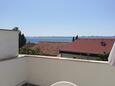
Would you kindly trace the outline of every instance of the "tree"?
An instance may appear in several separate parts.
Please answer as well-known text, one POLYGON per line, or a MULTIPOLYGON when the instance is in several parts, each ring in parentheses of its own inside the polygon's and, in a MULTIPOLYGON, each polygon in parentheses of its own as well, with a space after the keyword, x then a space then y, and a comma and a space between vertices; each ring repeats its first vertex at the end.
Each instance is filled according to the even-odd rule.
POLYGON ((106 54, 106 52, 104 55, 100 55, 100 60, 104 61, 108 61, 109 53, 106 54))
POLYGON ((77 36, 72 38, 72 42, 73 42, 78 39, 78 35, 75 35, 77 36))
POLYGON ((14 27, 13 30, 15 31, 19 31, 18 27, 14 27))
POLYGON ((20 54, 24 54, 35 55, 39 55, 40 53, 39 49, 35 50, 30 48, 24 47, 25 48, 20 48, 19 52, 20 54))
POLYGON ((76 41, 78 38, 78 34, 75 38, 76 41))
POLYGON ((75 41, 75 37, 73 37, 72 40, 73 43, 75 41))
POLYGON ((22 34, 18 27, 14 27, 13 29, 14 31, 18 31, 19 33, 19 48, 23 47, 26 43, 26 36, 25 38, 24 34, 22 34))

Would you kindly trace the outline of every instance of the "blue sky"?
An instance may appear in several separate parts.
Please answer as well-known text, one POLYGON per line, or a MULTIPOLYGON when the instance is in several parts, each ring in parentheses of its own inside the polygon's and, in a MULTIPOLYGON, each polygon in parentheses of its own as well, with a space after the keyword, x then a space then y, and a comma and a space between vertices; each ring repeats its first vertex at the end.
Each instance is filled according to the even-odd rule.
POLYGON ((0 0, 0 28, 5 29, 3 28, 10 29, 16 26, 20 28, 22 32, 24 32, 26 36, 73 36, 77 34, 82 36, 96 35, 109 36, 115 35, 115 0, 0 0))

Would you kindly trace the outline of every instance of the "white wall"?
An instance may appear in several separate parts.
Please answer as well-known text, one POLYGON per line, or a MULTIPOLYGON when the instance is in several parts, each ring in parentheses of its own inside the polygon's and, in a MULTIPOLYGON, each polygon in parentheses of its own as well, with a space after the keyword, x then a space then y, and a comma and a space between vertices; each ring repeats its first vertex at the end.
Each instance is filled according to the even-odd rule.
POLYGON ((16 86, 24 81, 27 81, 31 83, 40 85, 41 86, 49 86, 54 83, 58 81, 67 81, 72 82, 78 85, 79 86, 114 86, 115 84, 115 67, 110 66, 107 62, 99 62, 91 61, 79 60, 75 60, 64 58, 60 58, 54 57, 54 58, 46 56, 26 56, 23 58, 18 58, 4 61, 0 61, 0 86, 16 86))
POLYGON ((0 86, 18 86, 18 84, 20 84, 24 81, 28 80, 27 79, 26 74, 27 76, 26 62, 25 58, 16 58, 18 59, 14 59, 5 61, 0 61, 0 86))
POLYGON ((39 84, 41 86, 49 86, 54 83, 58 81, 64 80, 65 81, 69 81, 74 83, 78 85, 79 86, 114 86, 115 84, 115 67, 110 66, 110 65, 105 62, 97 62, 78 60, 56 59, 57 58, 51 59, 48 57, 43 58, 45 57, 38 58, 41 56, 37 57, 31 56, 32 57, 27 57, 28 73, 28 82, 35 83, 35 84, 39 84))
POLYGON ((0 59, 8 58, 15 57, 18 55, 18 32, 16 31, 4 30, 0 30, 0 59))

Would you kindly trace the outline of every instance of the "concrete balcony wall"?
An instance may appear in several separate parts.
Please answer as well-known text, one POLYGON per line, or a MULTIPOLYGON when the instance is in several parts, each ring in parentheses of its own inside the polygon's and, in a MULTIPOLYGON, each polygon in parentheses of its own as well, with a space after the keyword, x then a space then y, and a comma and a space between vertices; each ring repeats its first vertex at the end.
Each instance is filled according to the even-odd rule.
POLYGON ((27 57, 28 73, 28 82, 34 83, 35 84, 39 84, 41 86, 49 86, 54 83, 58 81, 67 81, 72 82, 78 85, 79 86, 114 86, 115 84, 115 68, 111 66, 106 62, 100 62, 92 61, 78 60, 66 59, 60 58, 59 60, 56 56, 56 58, 54 58, 43 56, 29 56, 27 57))
POLYGON ((107 62, 85 61, 87 60, 76 60, 63 58, 46 56, 33 56, 27 55, 23 58, 17 58, 9 60, 1 61, 0 62, 0 86, 19 86, 25 81, 26 83, 26 81, 30 83, 37 84, 41 86, 49 86, 54 83, 58 81, 67 81, 72 82, 78 85, 79 86, 114 86, 115 84, 115 67, 110 66, 107 62))
POLYGON ((18 59, 13 59, 4 61, 0 61, 0 86, 20 86, 20 84, 21 84, 28 79, 26 77, 27 73, 26 66, 26 62, 25 58, 16 58, 18 59))

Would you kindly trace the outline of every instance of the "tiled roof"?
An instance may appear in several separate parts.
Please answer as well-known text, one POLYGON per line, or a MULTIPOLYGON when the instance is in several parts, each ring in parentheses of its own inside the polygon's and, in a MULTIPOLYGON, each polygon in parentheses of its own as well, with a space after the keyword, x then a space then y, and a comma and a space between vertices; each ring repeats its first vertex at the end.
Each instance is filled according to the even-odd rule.
POLYGON ((110 52, 114 42, 115 42, 115 39, 90 39, 86 38, 88 39, 84 38, 79 39, 81 38, 78 39, 74 42, 62 48, 61 49, 60 51, 68 52, 81 53, 96 54, 100 54, 109 53, 110 52))
POLYGON ((23 48, 29 48, 30 49, 34 46, 36 45, 34 43, 30 43, 25 45, 24 44, 23 48))
POLYGON ((41 54, 48 55, 56 56, 60 53, 59 52, 60 49, 70 43, 66 42, 41 42, 37 44, 36 44, 31 48, 33 49, 37 49, 41 52, 43 53, 41 54))

